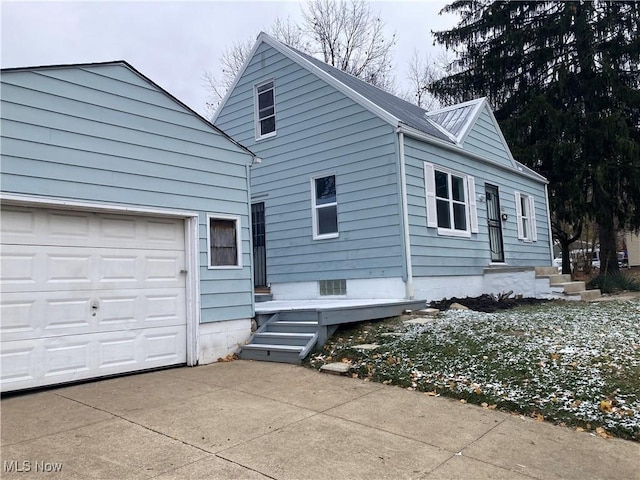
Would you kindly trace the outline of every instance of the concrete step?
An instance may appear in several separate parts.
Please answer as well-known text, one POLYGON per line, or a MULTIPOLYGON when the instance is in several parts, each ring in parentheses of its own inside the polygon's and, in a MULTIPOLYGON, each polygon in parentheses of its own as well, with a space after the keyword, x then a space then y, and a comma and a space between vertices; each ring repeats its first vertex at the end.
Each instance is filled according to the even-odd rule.
POLYGON ((597 299, 601 297, 601 291, 598 289, 595 289, 591 290, 587 290, 580 292, 580 296, 582 301, 589 301, 597 299))
POLYGON ((558 271, 557 267, 549 266, 551 267, 535 267, 535 273, 536 277, 547 277, 553 275, 557 275, 558 271))
POLYGON ((262 332, 254 334, 249 345, 264 345, 262 344, 271 345, 276 345, 298 347, 303 347, 314 337, 314 333, 302 333, 280 332, 262 332))
POLYGON ((586 290, 586 283, 583 281, 575 281, 573 282, 569 282, 561 284, 556 285, 559 286, 563 286, 565 294, 571 294, 581 292, 586 290))
POLYGON ((569 274, 556 274, 548 276, 550 286, 554 286, 560 284, 568 283, 572 281, 571 275, 569 274))

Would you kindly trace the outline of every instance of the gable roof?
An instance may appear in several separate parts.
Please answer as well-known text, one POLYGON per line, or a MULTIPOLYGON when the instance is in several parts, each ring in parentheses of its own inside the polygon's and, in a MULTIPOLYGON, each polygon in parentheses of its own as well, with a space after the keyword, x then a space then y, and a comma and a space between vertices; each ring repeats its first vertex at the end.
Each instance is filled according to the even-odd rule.
POLYGON ((4 68, 0 69, 0 74, 15 72, 24 72, 40 70, 50 70, 70 68, 83 68, 107 66, 121 66, 129 70, 183 108, 203 122, 207 126, 223 136, 238 147, 257 159, 257 155, 231 137, 218 127, 154 82, 136 69, 130 64, 123 60, 112 61, 87 63, 65 64, 4 68))
POLYGON ((408 134, 417 134, 421 138, 478 158, 490 163, 496 163, 491 159, 485 158, 462 148, 462 142, 476 120, 483 106, 487 107, 511 161, 513 170, 546 183, 546 178, 514 160, 492 112, 488 105, 486 98, 482 98, 430 112, 353 76, 324 62, 279 41, 265 33, 261 32, 239 71, 214 114, 211 121, 215 123, 219 115, 261 44, 265 43, 307 70, 313 73, 376 115, 401 131, 405 126, 408 134))
POLYGON ((425 115, 427 111, 390 93, 368 83, 352 75, 285 44, 281 45, 298 55, 352 90, 381 108, 396 118, 400 122, 444 141, 453 143, 453 139, 439 128, 430 118, 425 115))

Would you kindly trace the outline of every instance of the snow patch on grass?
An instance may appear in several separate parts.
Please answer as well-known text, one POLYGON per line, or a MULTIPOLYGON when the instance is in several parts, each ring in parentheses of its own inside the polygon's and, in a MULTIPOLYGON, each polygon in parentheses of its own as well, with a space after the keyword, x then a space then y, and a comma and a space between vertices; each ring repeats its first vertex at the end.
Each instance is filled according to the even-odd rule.
POLYGON ((354 372, 360 377, 422 391, 451 396, 488 407, 506 409, 563 424, 590 429, 603 426, 607 431, 626 438, 640 440, 640 300, 601 303, 559 302, 492 313, 456 310, 447 311, 430 323, 419 325, 406 325, 396 320, 364 324, 350 331, 339 331, 321 352, 314 354, 309 363, 317 369, 327 358, 339 361, 346 358, 352 362, 354 372), (363 342, 380 344, 375 351, 357 351, 352 346, 363 342), (390 332, 402 333, 400 337, 381 334, 390 332))

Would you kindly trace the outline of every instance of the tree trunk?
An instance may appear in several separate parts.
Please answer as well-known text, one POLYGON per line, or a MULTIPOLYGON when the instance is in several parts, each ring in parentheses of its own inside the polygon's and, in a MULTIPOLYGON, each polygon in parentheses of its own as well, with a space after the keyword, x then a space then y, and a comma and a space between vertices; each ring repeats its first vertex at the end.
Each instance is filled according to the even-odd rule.
POLYGON ((616 230, 612 222, 604 222, 599 225, 600 258, 600 273, 604 275, 609 275, 618 273, 619 269, 617 257, 617 239, 616 230))

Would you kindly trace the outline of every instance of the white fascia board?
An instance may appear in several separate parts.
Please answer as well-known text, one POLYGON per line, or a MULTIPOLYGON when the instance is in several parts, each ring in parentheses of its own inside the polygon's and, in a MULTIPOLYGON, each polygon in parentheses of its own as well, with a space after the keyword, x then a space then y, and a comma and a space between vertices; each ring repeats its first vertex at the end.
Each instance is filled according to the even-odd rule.
MULTIPOLYGON (((483 98, 478 99, 474 110, 472 114, 470 115, 458 136, 458 142, 462 145, 478 119, 482 110, 484 106, 488 107, 488 103, 485 97, 481 97, 483 98)), ((467 102, 468 105, 474 102, 467 102)))
POLYGON ((467 106, 480 103, 484 100, 486 100, 486 97, 482 97, 460 103, 444 107, 434 110, 430 110, 426 113, 429 115, 432 115, 441 113, 467 106))
POLYGON ((306 69, 332 86, 362 106, 390 124, 394 127, 399 127, 399 119, 347 86, 306 59, 298 55, 292 50, 263 32, 258 36, 258 42, 263 41, 302 67, 306 69))
POLYGON ((242 66, 238 72, 232 83, 225 94, 220 104, 214 113, 211 119, 211 123, 215 124, 216 121, 221 111, 228 101, 232 93, 240 79, 244 74, 248 66, 255 54, 260 45, 264 40, 264 36, 268 37, 264 32, 260 32, 257 38, 255 43, 246 58, 242 66))
POLYGON ((543 184, 547 184, 550 182, 544 177, 524 166, 515 166, 511 167, 505 164, 499 163, 487 158, 468 151, 459 146, 445 142, 406 125, 403 124, 396 130, 403 133, 408 136, 440 147, 449 150, 491 166, 535 180, 543 184))
POLYGON ((514 166, 514 168, 518 168, 517 163, 513 157, 509 147, 504 137, 501 129, 494 115, 492 110, 487 103, 486 107, 492 121, 500 137, 502 143, 508 154, 511 161, 514 166))

